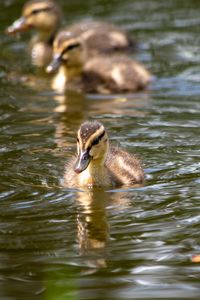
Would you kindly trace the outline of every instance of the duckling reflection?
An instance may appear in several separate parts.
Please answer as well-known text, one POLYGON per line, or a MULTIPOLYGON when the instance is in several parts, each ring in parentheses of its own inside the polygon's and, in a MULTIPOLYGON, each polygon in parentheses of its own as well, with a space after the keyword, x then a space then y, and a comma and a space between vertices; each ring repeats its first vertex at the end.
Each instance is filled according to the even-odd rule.
POLYGON ((98 188, 90 191, 84 190, 81 192, 77 192, 77 199, 83 208, 83 210, 78 212, 77 219, 77 234, 80 253, 82 256, 86 257, 86 264, 93 268, 103 268, 107 266, 107 253, 106 248, 109 241, 110 233, 110 228, 107 216, 106 209, 107 205, 111 205, 115 206, 117 210, 122 208, 129 207, 130 203, 129 194, 120 191, 113 193, 107 193, 104 189, 98 188))
POLYGON ((77 157, 73 157, 68 163, 67 162, 64 177, 65 186, 78 187, 84 186, 90 188, 97 186, 114 186, 140 184, 144 182, 144 172, 138 159, 133 155, 117 147, 109 146, 108 136, 103 125, 100 122, 95 121, 91 122, 86 122, 82 124, 77 134, 77 157))
POLYGON ((55 126, 55 141, 57 145, 57 152, 62 153, 64 149, 69 149, 73 146, 74 132, 74 128, 78 127, 80 123, 84 120, 88 113, 89 109, 88 103, 82 94, 77 93, 73 91, 68 91, 66 94, 53 96, 53 98, 57 103, 54 109, 55 112, 58 113, 56 118, 52 121, 55 126))
POLYGON ((90 110, 92 113, 93 117, 95 116, 99 117, 99 115, 103 115, 110 117, 110 116, 114 116, 120 118, 125 115, 130 117, 139 117, 137 116, 143 117, 149 114, 149 108, 150 108, 152 104, 152 100, 148 92, 143 93, 126 95, 106 95, 108 96, 102 95, 87 95, 87 99, 91 100, 90 101, 90 110), (108 112, 112 112, 113 113, 108 113, 108 112))
MULTIPOLYGON (((45 66, 48 64, 52 54, 52 44, 56 34, 62 22, 63 16, 61 9, 56 2, 49 0, 29 0, 24 6, 22 10, 22 16, 6 29, 8 34, 15 34, 18 32, 23 32, 31 29, 35 29, 37 33, 32 39, 30 44, 31 54, 33 64, 40 67, 45 66)), ((96 21, 88 22, 82 22, 70 26, 65 30, 70 31, 81 35, 88 45, 89 49, 91 50, 90 55, 93 55, 97 53, 114 52, 121 50, 133 50, 135 47, 135 42, 127 35, 128 34, 116 26, 108 23, 96 21)))
POLYGON ((72 32, 61 31, 56 37, 53 44, 53 59, 51 63, 46 69, 48 73, 52 73, 58 71, 53 80, 52 84, 52 88, 62 93, 66 89, 74 88, 74 86, 87 93, 99 93, 103 94, 116 93, 124 93, 133 92, 145 89, 151 81, 151 75, 142 64, 133 60, 126 56, 120 55, 113 56, 99 55, 94 57, 90 57, 87 52, 88 48, 81 37, 73 34, 72 32), (79 84, 73 82, 78 78, 79 84))
MULTIPOLYGON (((115 114, 115 120, 119 119, 125 115, 129 117, 145 117, 148 113, 148 108, 151 104, 151 100, 145 92, 143 95, 137 95, 137 97, 129 99, 117 97, 100 97, 101 101, 95 96, 89 99, 82 94, 74 91, 68 91, 64 94, 56 94, 52 96, 53 100, 57 103, 54 107, 54 111, 56 114, 51 122, 55 125, 55 141, 57 145, 56 149, 57 153, 63 153, 63 150, 66 149, 67 153, 73 155, 75 150, 74 139, 74 130, 82 123, 92 115, 94 118, 98 118, 104 114, 112 118, 115 114), (108 111, 112 111, 112 114, 108 115, 108 111)), ((115 126, 115 124, 110 124, 115 126)))
POLYGON ((104 250, 109 237, 109 228, 107 220, 106 211, 105 207, 108 200, 108 195, 104 190, 98 189, 99 190, 78 192, 78 197, 77 198, 85 210, 77 215, 77 230, 78 242, 81 255, 85 255, 90 258, 88 262, 90 266, 101 268, 102 267, 106 267, 106 263, 105 254, 104 250))

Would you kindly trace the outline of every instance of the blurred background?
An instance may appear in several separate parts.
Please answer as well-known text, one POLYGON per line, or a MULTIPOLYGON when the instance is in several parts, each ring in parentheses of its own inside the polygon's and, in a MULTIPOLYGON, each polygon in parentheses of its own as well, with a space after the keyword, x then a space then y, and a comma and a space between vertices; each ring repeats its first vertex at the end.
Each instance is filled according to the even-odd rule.
POLYGON ((5 28, 20 16, 22 7, 25 1, 13 0, 0 0, 0 7, 0 169, 0 300, 41 299, 55 300, 74 299, 112 300, 121 299, 199 299, 200 291, 200 265, 191 262, 191 256, 200 253, 199 223, 200 219, 198 209, 200 202, 199 192, 200 176, 200 136, 199 132, 200 122, 200 1, 174 0, 168 1, 152 0, 66 1, 62 0, 56 1, 61 5, 65 18, 65 25, 85 19, 100 19, 113 22, 129 32, 139 43, 138 53, 130 55, 142 62, 153 74, 153 81, 148 90, 130 95, 85 95, 72 90, 64 95, 59 95, 51 90, 51 78, 32 66, 26 51, 31 32, 15 37, 5 35, 5 28), (62 180, 64 164, 75 152, 76 131, 81 123, 88 119, 99 119, 108 130, 111 142, 137 154, 142 159, 146 174, 146 181, 143 188, 98 189, 91 192, 62 188, 62 180))

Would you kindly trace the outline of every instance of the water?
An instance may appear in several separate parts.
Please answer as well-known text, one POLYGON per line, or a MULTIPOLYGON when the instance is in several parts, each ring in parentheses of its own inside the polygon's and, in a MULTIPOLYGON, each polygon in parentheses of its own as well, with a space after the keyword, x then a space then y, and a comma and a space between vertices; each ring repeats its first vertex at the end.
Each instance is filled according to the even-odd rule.
POLYGON ((126 96, 122 95, 107 97, 96 95, 84 95, 72 92, 64 96, 55 95, 50 88, 50 79, 30 66, 25 50, 28 34, 21 39, 14 39, 4 35, 4 28, 18 17, 23 1, 5 0, 0 3, 1 28, 0 71, 0 157, 0 207, 0 299, 6 300, 25 299, 96 299, 200 299, 200 265, 191 262, 191 256, 200 253, 199 226, 200 220, 198 208, 200 200, 199 196, 200 172, 199 150, 200 136, 199 132, 200 122, 200 75, 199 1, 144 1, 88 1, 58 2, 64 6, 68 22, 90 17, 101 18, 115 22, 126 29, 140 41, 140 50, 137 56, 154 74, 154 81, 147 92, 126 96), (146 174, 145 187, 110 190, 98 189, 91 192, 61 188, 64 163, 75 151, 76 130, 85 119, 97 119, 103 122, 109 133, 111 142, 122 146, 131 152, 135 152, 142 158, 146 174))

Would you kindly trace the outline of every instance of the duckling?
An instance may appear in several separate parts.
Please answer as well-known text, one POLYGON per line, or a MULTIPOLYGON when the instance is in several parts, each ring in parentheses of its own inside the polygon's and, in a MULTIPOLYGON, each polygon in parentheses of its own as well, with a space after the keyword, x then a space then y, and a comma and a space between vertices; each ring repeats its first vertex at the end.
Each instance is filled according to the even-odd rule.
MULTIPOLYGON (((40 66, 45 66, 48 64, 51 57, 52 45, 54 38, 61 25, 62 17, 62 13, 60 8, 57 3, 52 0, 29 0, 24 6, 22 10, 22 16, 6 29, 8 34, 15 34, 18 32, 26 31, 32 28, 38 32, 31 41, 31 55, 33 64, 40 66)), ((136 48, 136 43, 130 38, 126 32, 114 25, 105 22, 97 21, 83 21, 72 25, 65 29, 67 31, 71 31, 76 34, 81 35, 88 45, 88 49, 91 51, 90 55, 94 55, 97 53, 103 53, 119 51, 132 50, 136 48)))
POLYGON ((30 44, 30 48, 32 63, 39 67, 47 66, 52 58, 52 44, 55 36, 58 30, 61 25, 62 14, 61 10, 58 5, 54 2, 50 0, 29 0, 24 6, 22 12, 22 16, 17 20, 13 24, 7 28, 7 33, 12 35, 17 33, 26 31, 30 29, 35 29, 37 33, 31 40, 30 44))
POLYGON ((46 69, 49 74, 57 70, 59 70, 53 80, 52 88, 60 92, 64 92, 66 85, 73 81, 75 78, 80 77, 80 82, 81 90, 90 93, 95 92, 103 94, 129 92, 134 92, 146 88, 151 80, 151 75, 142 64, 124 55, 115 55, 111 56, 105 55, 99 55, 92 57, 88 54, 86 45, 82 37, 76 35, 70 32, 60 31, 55 38, 53 45, 53 59, 51 63, 46 69))
POLYGON ((70 187, 88 187, 115 186, 136 184, 143 183, 144 179, 144 172, 138 159, 132 154, 130 154, 124 150, 117 147, 110 146, 107 133, 102 123, 95 121, 91 122, 87 121, 80 126, 77 135, 77 157, 73 157, 71 161, 66 164, 64 178, 64 185, 70 187))

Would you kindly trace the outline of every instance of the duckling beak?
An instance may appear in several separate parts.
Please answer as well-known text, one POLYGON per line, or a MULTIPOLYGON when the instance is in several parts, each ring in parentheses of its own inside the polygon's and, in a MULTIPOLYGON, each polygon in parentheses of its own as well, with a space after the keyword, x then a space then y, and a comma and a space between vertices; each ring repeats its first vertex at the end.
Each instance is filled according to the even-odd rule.
POLYGON ((6 33, 11 35, 16 33, 18 32, 22 32, 27 30, 30 26, 27 24, 26 19, 25 17, 22 17, 17 20, 10 26, 6 29, 6 33))
POLYGON ((60 54, 55 54, 53 57, 53 58, 51 62, 46 68, 46 72, 51 74, 52 73, 56 71, 57 71, 60 66, 62 62, 62 59, 60 54))
POLYGON ((85 170, 88 166, 90 162, 92 157, 89 155, 88 151, 83 151, 85 152, 81 152, 76 162, 74 167, 74 171, 77 173, 80 173, 85 170))

